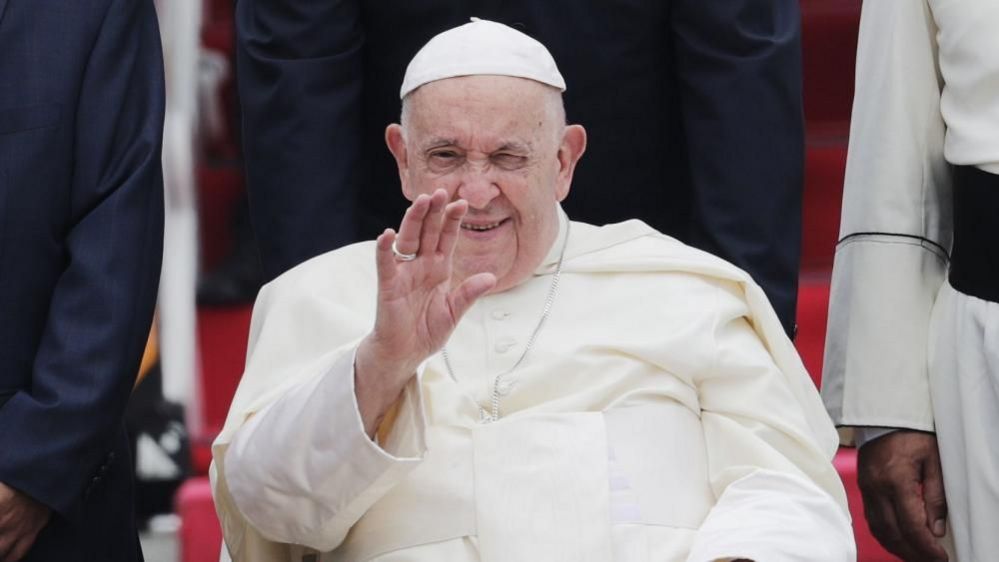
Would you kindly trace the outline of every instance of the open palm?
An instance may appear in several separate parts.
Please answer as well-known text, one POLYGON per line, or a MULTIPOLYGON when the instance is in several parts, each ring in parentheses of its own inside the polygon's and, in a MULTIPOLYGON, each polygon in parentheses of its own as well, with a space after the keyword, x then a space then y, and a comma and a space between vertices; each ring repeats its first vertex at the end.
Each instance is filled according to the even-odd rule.
POLYGON ((420 195, 415 199, 403 218, 398 234, 388 229, 377 239, 376 254, 378 278, 377 315, 372 335, 385 355, 385 359, 401 365, 414 366, 442 348, 462 316, 473 303, 495 285, 495 276, 489 273, 473 275, 454 287, 452 261, 462 219, 469 205, 463 200, 448 203, 445 190, 438 190, 431 195, 420 195), (401 261, 393 251, 393 242, 398 253, 415 255, 411 261, 401 261))

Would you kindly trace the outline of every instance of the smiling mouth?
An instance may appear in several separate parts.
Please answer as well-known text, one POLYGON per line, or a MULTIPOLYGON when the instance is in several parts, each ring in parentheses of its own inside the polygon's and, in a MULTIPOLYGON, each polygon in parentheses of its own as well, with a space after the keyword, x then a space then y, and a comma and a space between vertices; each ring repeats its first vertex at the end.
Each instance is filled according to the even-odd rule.
POLYGON ((500 226, 506 222, 506 219, 504 219, 493 223, 481 224, 477 224, 463 223, 460 225, 461 229, 466 230, 478 232, 482 232, 491 230, 496 228, 500 226))

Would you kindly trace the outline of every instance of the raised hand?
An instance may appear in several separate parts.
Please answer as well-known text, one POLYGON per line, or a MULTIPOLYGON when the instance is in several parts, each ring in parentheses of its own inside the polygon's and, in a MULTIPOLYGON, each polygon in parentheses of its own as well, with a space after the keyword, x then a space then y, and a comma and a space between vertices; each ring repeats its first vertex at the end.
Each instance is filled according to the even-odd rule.
POLYGON ((374 328, 358 349, 355 361, 356 392, 366 430, 372 435, 380 419, 391 406, 419 364, 445 344, 462 316, 476 300, 495 286, 496 278, 492 273, 480 273, 454 283, 452 262, 461 221, 469 207, 463 200, 448 203, 447 192, 438 189, 431 195, 420 195, 415 199, 403 218, 398 235, 390 229, 377 238, 376 257, 378 278, 377 313, 374 328))

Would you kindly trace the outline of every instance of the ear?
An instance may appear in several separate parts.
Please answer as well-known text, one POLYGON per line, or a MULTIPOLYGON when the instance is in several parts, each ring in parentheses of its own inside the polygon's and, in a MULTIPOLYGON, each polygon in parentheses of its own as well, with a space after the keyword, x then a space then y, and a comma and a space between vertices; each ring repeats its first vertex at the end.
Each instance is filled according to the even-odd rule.
POLYGON ((393 123, 386 128, 385 135, 385 141, 396 162, 402 188, 403 194, 408 200, 412 201, 413 199, 408 181, 409 173, 408 153, 403 132, 401 125, 393 123))
POLYGON ((558 164, 558 174, 556 180, 556 192, 557 200, 561 202, 568 195, 576 165, 585 151, 587 139, 585 129, 580 125, 565 126, 557 156, 558 164))

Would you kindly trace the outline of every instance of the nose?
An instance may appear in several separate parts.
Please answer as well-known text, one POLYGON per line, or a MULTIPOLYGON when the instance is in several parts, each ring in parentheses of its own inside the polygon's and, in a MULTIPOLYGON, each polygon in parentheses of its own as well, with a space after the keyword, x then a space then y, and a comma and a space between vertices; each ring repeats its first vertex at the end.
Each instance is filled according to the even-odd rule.
POLYGON ((492 181, 491 174, 481 171, 473 170, 464 174, 460 185, 457 190, 458 197, 466 200, 472 209, 485 209, 493 199, 495 199, 500 193, 499 187, 492 181))

